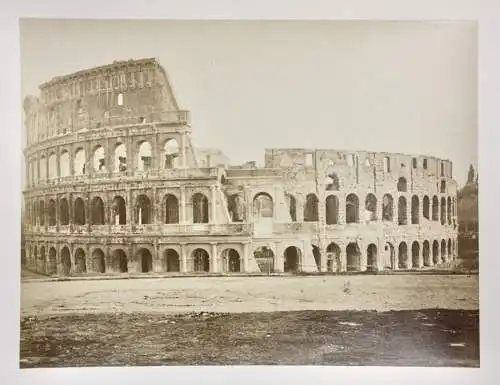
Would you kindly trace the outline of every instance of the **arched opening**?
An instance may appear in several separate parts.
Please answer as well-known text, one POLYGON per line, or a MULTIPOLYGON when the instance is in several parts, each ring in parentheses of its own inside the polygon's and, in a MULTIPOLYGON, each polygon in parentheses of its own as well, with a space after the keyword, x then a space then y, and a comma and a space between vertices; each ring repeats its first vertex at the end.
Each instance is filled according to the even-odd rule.
POLYGON ((241 195, 236 193, 237 194, 233 194, 228 197, 228 210, 230 214, 232 222, 242 222, 243 220, 244 212, 244 208, 243 199, 241 195))
POLYGON ((285 248, 284 257, 284 271, 287 272, 296 272, 299 270, 300 262, 300 250, 296 247, 292 246, 285 248))
POLYGON ((178 200, 176 196, 171 194, 167 194, 165 197, 164 201, 165 209, 165 224, 175 224, 179 223, 179 205, 178 200))
POLYGON ((91 225, 104 225, 105 223, 105 214, 104 203, 100 197, 94 197, 91 202, 91 208, 90 212, 91 220, 91 225))
POLYGON ((358 197, 354 194, 349 194, 346 198, 346 223, 355 223, 359 222, 359 201, 358 197))
POLYGON ((262 273, 270 273, 274 272, 274 252, 269 248, 265 246, 257 248, 254 252, 254 257, 257 263, 259 268, 262 273))
POLYGON ((98 146, 94 149, 93 154, 93 168, 95 172, 104 172, 106 171, 105 158, 105 152, 103 147, 102 146, 98 146))
POLYGON ((67 276, 70 274, 71 270, 71 258, 69 249, 67 247, 63 247, 61 250, 61 263, 62 275, 67 276))
POLYGON ((209 223, 209 211, 208 200, 206 196, 201 193, 197 193, 192 196, 193 214, 193 223, 209 223))
POLYGON ((338 212, 339 202, 337 197, 333 195, 329 195, 326 199, 326 224, 329 225, 333 225, 338 224, 338 212))
POLYGON ((166 272, 179 272, 180 270, 180 258, 176 250, 170 249, 168 249, 164 251, 164 258, 165 268, 166 272))
POLYGON ((45 181, 47 178, 47 160, 45 156, 42 156, 40 159, 39 166, 40 170, 39 177, 40 181, 45 181))
POLYGON ((240 264, 240 258, 239 254, 236 250, 232 249, 227 249, 223 251, 222 256, 224 271, 231 272, 239 272, 241 271, 240 264))
POLYGON ((387 194, 386 193, 383 197, 382 211, 383 221, 393 222, 393 199, 391 195, 387 194))
POLYGON ((68 202, 66 198, 61 198, 59 202, 60 220, 60 224, 64 226, 69 225, 69 207, 68 202))
POLYGON ((82 199, 80 198, 76 198, 74 202, 74 221, 75 225, 85 225, 85 205, 82 199))
POLYGON ((91 266, 92 272, 97 273, 105 273, 105 256, 102 250, 98 248, 93 251, 92 256, 92 262, 91 266))
POLYGON ((116 249, 111 252, 111 268, 113 272, 125 273, 128 272, 128 261, 126 253, 121 249, 116 249))
POLYGON ((57 274, 57 252, 55 248, 51 247, 49 250, 48 259, 46 269, 47 274, 51 275, 52 274, 57 274))
POLYGON ((136 224, 141 225, 151 224, 151 212, 152 208, 151 206, 151 202, 148 196, 142 194, 137 197, 136 202, 136 224))
POLYGON ((210 260, 208 252, 204 249, 198 248, 193 251, 192 255, 194 266, 194 271, 197 272, 209 272, 210 270, 210 260))
POLYGON ((340 255, 341 251, 339 246, 338 245, 334 243, 330 243, 327 247, 326 251, 327 265, 327 271, 330 272, 335 272, 339 271, 340 267, 340 255))
POLYGON ((438 197, 434 196, 432 202, 432 220, 434 221, 438 221, 439 205, 438 197))
POLYGON ((290 217, 292 222, 296 222, 297 221, 296 208, 296 199, 293 195, 289 194, 287 194, 286 197, 287 203, 289 210, 290 217))
POLYGON ((452 258, 452 242, 450 238, 448 241, 448 259, 451 260, 452 258))
POLYGON ((446 198, 442 197, 444 198, 441 198, 441 225, 445 225, 446 221, 446 198))
POLYGON ((349 243, 346 249, 347 261, 347 271, 360 271, 360 261, 361 253, 359 247, 357 243, 349 243))
POLYGON ((56 204, 54 200, 52 199, 51 198, 48 202, 48 226, 56 226, 56 204))
POLYGON ((398 267, 402 269, 404 269, 408 268, 408 254, 407 245, 405 242, 401 242, 398 249, 398 267))
POLYGON ((152 160, 152 150, 151 145, 148 141, 144 141, 139 144, 138 152, 137 167, 138 171, 147 171, 151 168, 152 160))
POLYGON ((170 169, 177 168, 177 161, 179 158, 180 152, 178 143, 176 139, 169 139, 165 142, 164 149, 165 158, 164 163, 164 168, 166 169, 170 169))
POLYGON ((419 224, 419 211, 420 209, 419 204, 419 200, 418 196, 414 195, 412 196, 411 205, 411 223, 414 224, 419 224))
POLYGON ((113 225, 125 225, 126 223, 126 204, 124 198, 120 196, 115 196, 113 199, 112 204, 113 225))
POLYGON ((376 221, 377 219, 377 212, 376 214, 377 208, 377 198, 371 193, 366 196, 365 203, 365 208, 366 212, 365 221, 376 221))
POLYGON ((253 210, 255 218, 273 218, 273 199, 269 194, 265 193, 258 193, 253 200, 253 210))
POLYGON ((429 220, 430 218, 430 203, 429 198, 428 196, 424 196, 423 201, 423 217, 429 220))
POLYGON ((407 192, 407 183, 406 178, 402 177, 401 176, 398 180, 397 184, 397 188, 398 192, 407 192))
POLYGON ((446 241, 443 239, 441 242, 441 260, 442 262, 446 262, 446 258, 447 254, 446 249, 446 241))
POLYGON ((48 179, 53 179, 57 178, 58 174, 57 165, 57 157, 55 153, 51 153, 49 156, 48 161, 48 179))
POLYGON ((424 266, 432 266, 432 261, 430 257, 430 245, 428 241, 426 239, 423 243, 423 248, 422 252, 423 256, 423 260, 424 266))
POLYGON ((60 156, 60 173, 61 177, 67 177, 71 175, 70 164, 70 157, 68 151, 62 151, 61 155, 60 156))
POLYGON ((412 264, 413 268, 420 268, 420 246, 418 242, 416 241, 415 240, 412 244, 412 264))
POLYGON ((367 248, 367 271, 376 271, 377 269, 377 246, 374 244, 370 244, 367 248))
POLYGON ((452 206, 451 199, 449 196, 447 199, 447 219, 448 225, 451 225, 452 213, 452 206))
POLYGON ((443 179, 440 184, 440 193, 446 193, 446 183, 443 179))
POLYGON ((319 202, 317 197, 315 194, 311 193, 306 196, 306 203, 304 209, 304 221, 307 222, 317 222, 318 220, 318 204, 319 202))
POLYGON ((123 101, 123 94, 121 93, 119 93, 117 97, 117 104, 118 106, 122 106, 124 102, 123 101))
POLYGON ((86 158, 84 148, 80 148, 76 150, 73 165, 74 167, 73 174, 77 176, 85 174, 86 170, 85 169, 86 158))
POLYGON ((142 248, 137 251, 137 259, 140 260, 141 265, 141 272, 143 273, 147 273, 152 271, 153 269, 153 262, 151 252, 146 248, 142 248))
POLYGON ((339 181, 338 176, 334 173, 330 173, 332 174, 328 174, 326 180, 326 190, 329 191, 339 191, 339 181))
POLYGON ((45 273, 46 273, 46 255, 45 248, 46 247, 42 246, 40 248, 40 253, 38 261, 38 267, 40 272, 45 273))
POLYGON ((406 198, 402 196, 400 196, 398 202, 398 224, 401 225, 407 225, 407 205, 406 198))
POLYGON ((385 253, 384 258, 384 269, 390 269, 394 270, 397 269, 396 253, 395 252, 394 246, 389 242, 388 241, 385 245, 384 249, 385 253))
POLYGON ((125 172, 127 169, 127 150, 125 144, 121 143, 115 147, 114 154, 114 172, 125 172))
POLYGON ((437 240, 436 239, 433 243, 433 248, 432 252, 433 260, 433 264, 438 264, 439 262, 439 244, 437 240))
POLYGON ((45 224, 45 203, 42 199, 39 203, 39 220, 40 226, 44 226, 45 224))

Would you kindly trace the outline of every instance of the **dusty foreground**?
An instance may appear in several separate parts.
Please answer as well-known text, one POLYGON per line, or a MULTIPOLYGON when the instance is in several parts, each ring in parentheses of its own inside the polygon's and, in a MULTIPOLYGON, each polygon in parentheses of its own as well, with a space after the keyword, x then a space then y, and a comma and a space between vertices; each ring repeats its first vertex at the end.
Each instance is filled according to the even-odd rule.
POLYGON ((27 282, 22 284, 22 302, 20 364, 21 368, 76 366, 281 364, 336 365, 479 366, 478 276, 438 276, 396 275, 392 276, 256 277, 98 280, 63 282, 27 282))
POLYGON ((262 277, 224 277, 141 279, 41 282, 24 282, 21 289, 21 311, 23 315, 42 315, 123 312, 127 313, 144 312, 176 313, 183 312, 222 312, 226 313, 274 311, 321 310, 376 310, 380 311, 425 309, 430 308, 475 310, 479 308, 478 284, 479 280, 477 275, 383 275, 371 276, 262 277))
POLYGON ((422 366, 458 366, 479 367, 478 311, 430 310, 377 313, 379 312, 339 312, 317 311, 223 314, 211 313, 198 313, 171 315, 159 314, 102 314, 53 317, 22 322, 21 355, 21 368, 37 367, 165 365, 243 365, 248 364, 359 365, 422 366))

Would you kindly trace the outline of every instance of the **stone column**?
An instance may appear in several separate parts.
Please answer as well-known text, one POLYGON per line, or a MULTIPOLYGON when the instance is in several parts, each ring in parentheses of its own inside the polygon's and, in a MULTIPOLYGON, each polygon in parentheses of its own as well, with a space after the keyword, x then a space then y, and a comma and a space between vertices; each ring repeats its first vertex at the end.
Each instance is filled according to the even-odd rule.
POLYGON ((188 271, 187 261, 188 257, 187 252, 187 245, 185 244, 181 244, 181 253, 180 257, 181 261, 180 271, 183 273, 187 273, 188 271))
POLYGON ((55 210, 56 229, 57 233, 58 232, 61 224, 60 223, 60 197, 57 195, 56 194, 55 205, 56 205, 55 210))
POLYGON ((126 139, 126 154, 127 160, 126 158, 127 166, 127 175, 133 175, 135 171, 137 163, 137 159, 135 159, 135 152, 133 148, 134 144, 130 135, 126 139))
POLYGON ((157 241, 155 241, 155 246, 154 244, 155 249, 155 253, 153 263, 153 272, 164 272, 165 269, 163 268, 159 247, 160 247, 157 241))
POLYGON ((340 268, 340 272, 346 272, 347 270, 347 257, 345 247, 345 245, 339 245, 339 250, 340 268))
POLYGON ((280 243, 279 242, 275 242, 275 246, 273 251, 275 252, 275 256, 274 271, 277 272, 283 272, 284 270, 284 261, 283 254, 279 252, 279 247, 280 243))
POLYGON ((248 272, 248 242, 244 242, 243 245, 243 250, 242 261, 241 272, 248 272))
POLYGON ((187 162, 186 155, 187 157, 186 144, 186 132, 184 131, 181 135, 181 162, 182 162, 181 166, 183 169, 187 168, 187 162))
POLYGON ((91 245, 87 244, 85 246, 85 252, 86 256, 85 260, 86 268, 86 272, 88 273, 93 271, 92 260, 92 256, 90 253, 90 246, 91 245))
POLYGON ((90 232, 91 232, 91 228, 92 220, 90 213, 91 215, 91 204, 90 195, 88 192, 87 195, 85 207, 85 217, 87 224, 87 231, 90 232))
POLYGON ((56 150, 57 151, 56 156, 56 178, 59 179, 61 178, 61 174, 60 157, 61 151, 59 145, 56 150))
POLYGON ((134 223, 134 219, 133 200, 133 192, 130 188, 127 192, 126 212, 127 224, 133 225, 134 223))
POLYGON ((108 138, 106 142, 105 149, 105 168, 109 177, 111 177, 111 175, 114 171, 115 164, 114 163, 114 155, 112 149, 113 145, 112 144, 111 139, 108 138))
POLYGON ((339 203, 338 210, 338 224, 345 224, 346 222, 346 198, 345 194, 338 194, 338 205, 339 203))
POLYGON ((73 145, 70 145, 68 152, 69 156, 69 176, 73 176, 75 175, 74 170, 74 155, 75 157, 73 145))
POLYGON ((211 206, 209 222, 211 224, 216 224, 217 222, 217 218, 216 211, 217 213, 216 196, 216 189, 215 185, 211 185, 213 186, 210 186, 211 194, 211 206))
POLYGON ((213 273, 217 273, 218 271, 218 259, 219 259, 217 255, 217 245, 214 241, 212 244, 211 242, 211 247, 210 266, 210 272, 213 273))
POLYGON ((180 223, 183 224, 187 224, 186 199, 186 193, 185 188, 186 187, 182 186, 180 188, 180 196, 181 214, 180 223))
POLYGON ((360 271, 366 271, 367 269, 367 248, 365 244, 361 242, 358 242, 358 246, 360 250, 360 267, 359 265, 360 271))

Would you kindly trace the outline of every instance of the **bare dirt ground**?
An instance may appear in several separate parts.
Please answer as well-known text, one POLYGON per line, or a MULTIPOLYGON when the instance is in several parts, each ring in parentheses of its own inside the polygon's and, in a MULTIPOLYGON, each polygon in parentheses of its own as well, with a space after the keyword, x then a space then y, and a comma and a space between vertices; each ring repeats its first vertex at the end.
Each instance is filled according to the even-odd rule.
POLYGON ((280 364, 334 365, 479 366, 479 344, 478 275, 389 275, 382 276, 256 277, 136 279, 50 282, 27 282, 22 284, 22 300, 20 368, 79 366, 280 364))
POLYGON ((265 277, 228 277, 182 278, 42 282, 26 282, 21 285, 21 314, 30 315, 117 312, 242 312, 320 310, 376 310, 380 311, 434 308, 463 309, 478 309, 478 289, 479 280, 477 275, 393 275, 367 276, 265 277), (344 291, 347 286, 349 294, 344 291))

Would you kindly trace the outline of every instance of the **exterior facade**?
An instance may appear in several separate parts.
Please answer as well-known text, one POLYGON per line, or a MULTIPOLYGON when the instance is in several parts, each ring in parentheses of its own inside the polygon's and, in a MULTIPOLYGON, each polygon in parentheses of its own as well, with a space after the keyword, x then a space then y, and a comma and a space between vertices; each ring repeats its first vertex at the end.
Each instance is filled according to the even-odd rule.
POLYGON ((27 144, 25 150, 27 183, 24 193, 24 238, 27 264, 42 273, 64 275, 130 272, 234 273, 378 271, 389 269, 420 269, 454 259, 457 252, 457 185, 452 176, 452 162, 428 156, 313 149, 265 149, 265 167, 256 167, 254 162, 232 167, 224 154, 215 149, 196 149, 191 142, 190 112, 179 109, 164 69, 154 58, 118 62, 56 78, 40 86, 40 97, 26 97, 24 104, 27 144))
POLYGON ((464 187, 459 190, 457 195, 459 228, 458 238, 459 252, 460 259, 471 259, 478 262, 479 240, 478 213, 478 185, 477 176, 475 177, 472 165, 469 171, 468 180, 464 187))

